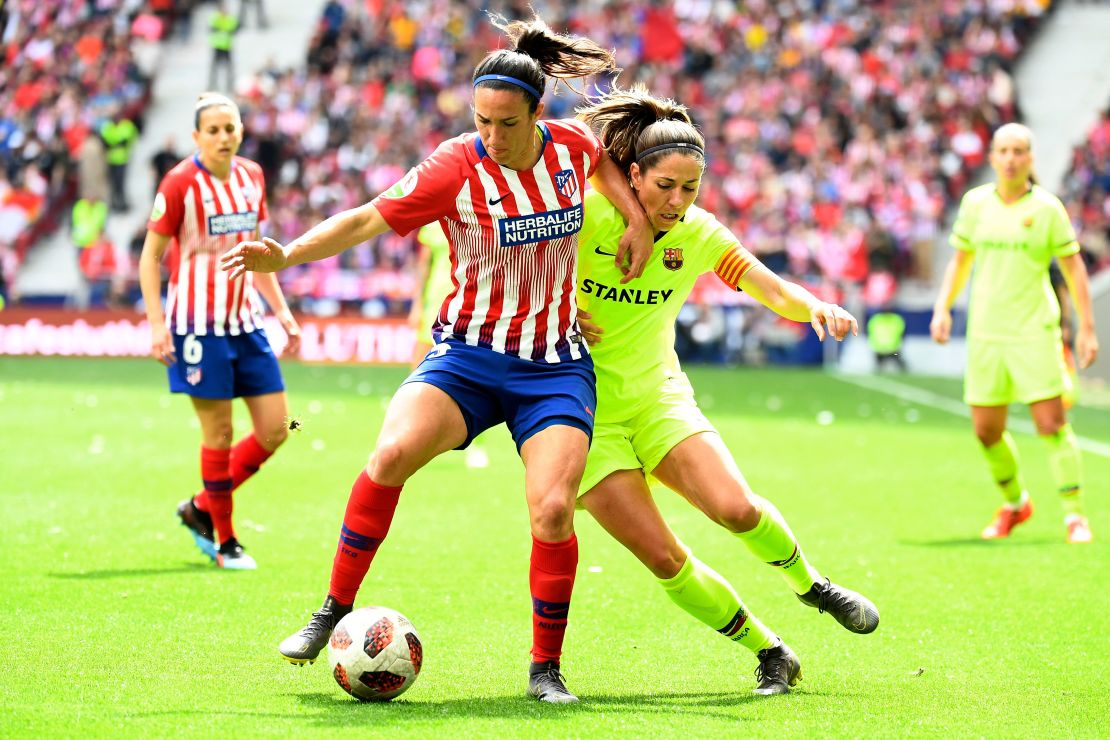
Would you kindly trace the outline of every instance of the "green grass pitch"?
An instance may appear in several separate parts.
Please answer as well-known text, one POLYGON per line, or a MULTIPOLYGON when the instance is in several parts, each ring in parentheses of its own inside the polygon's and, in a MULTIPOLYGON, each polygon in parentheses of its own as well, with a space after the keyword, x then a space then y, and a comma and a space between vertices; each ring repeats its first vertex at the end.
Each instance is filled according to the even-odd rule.
MULTIPOLYGON (((531 621, 526 579, 529 545, 521 466, 503 428, 486 437, 491 466, 471 471, 460 452, 443 455, 412 479, 358 601, 397 608, 415 623, 425 646, 424 671, 412 690, 391 704, 360 705, 336 687, 324 662, 298 669, 280 660, 275 648, 322 601, 348 489, 373 444, 387 399, 404 375, 404 370, 286 365, 291 404, 304 427, 236 497, 239 536, 261 565, 256 572, 220 572, 202 558, 175 517, 175 505, 198 487, 198 430, 186 398, 167 394, 163 371, 150 361, 0 359, 0 587, 3 670, 0 736, 332 736, 340 732, 389 737, 628 736, 738 737, 1103 736, 1110 715, 1109 458, 1085 452, 1088 506, 1096 543, 1068 547, 1041 442, 1026 434, 1015 434, 1038 512, 1010 541, 983 544, 976 536, 999 502, 966 419, 867 390, 823 374, 802 371, 695 369, 690 372, 701 402, 757 491, 778 503, 812 561, 833 580, 863 591, 879 605, 883 622, 872 636, 856 636, 798 603, 779 576, 669 491, 657 491, 662 510, 684 542, 733 583, 752 611, 785 638, 802 659, 805 679, 790 696, 753 698, 755 658, 673 607, 647 572, 581 512, 576 520, 581 556, 563 668, 581 705, 542 706, 523 695, 531 621)), ((1110 445, 1110 411, 1080 407, 1071 417, 1079 435, 1110 445)), ((958 400, 958 382, 907 380, 958 400)), ((247 414, 237 407, 237 434, 246 430, 247 414)))

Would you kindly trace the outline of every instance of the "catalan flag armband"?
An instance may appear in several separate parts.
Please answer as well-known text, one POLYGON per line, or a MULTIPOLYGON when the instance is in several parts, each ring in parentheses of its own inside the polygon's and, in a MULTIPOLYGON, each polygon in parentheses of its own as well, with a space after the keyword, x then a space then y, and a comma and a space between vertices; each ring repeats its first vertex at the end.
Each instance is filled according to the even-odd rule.
POLYGON ((736 244, 723 254, 714 269, 718 277, 725 283, 734 288, 738 288, 742 278, 755 263, 756 259, 743 246, 736 244))

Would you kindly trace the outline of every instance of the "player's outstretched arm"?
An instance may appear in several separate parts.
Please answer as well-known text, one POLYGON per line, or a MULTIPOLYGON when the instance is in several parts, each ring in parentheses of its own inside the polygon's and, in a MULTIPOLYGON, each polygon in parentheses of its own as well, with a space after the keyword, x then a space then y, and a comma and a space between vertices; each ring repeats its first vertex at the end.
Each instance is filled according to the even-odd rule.
POLYGON ((284 247, 268 237, 258 241, 243 242, 223 255, 219 265, 234 278, 248 271, 259 272, 275 272, 285 267, 328 258, 387 231, 391 228, 373 204, 368 203, 332 216, 284 247))
POLYGON ((844 339, 850 331, 854 335, 858 334, 858 323, 854 316, 841 306, 821 301, 803 286, 783 279, 763 265, 757 263, 750 268, 739 281, 739 287, 758 301, 785 318, 800 322, 809 322, 822 342, 828 334, 839 341, 844 339))
POLYGON ((628 183, 628 178, 616 163, 602 149, 602 156, 589 183, 622 213, 627 225, 616 250, 615 265, 623 272, 622 285, 642 275, 654 247, 653 233, 645 213, 628 183))
POLYGON ((946 344, 950 337, 952 321, 951 306, 966 284, 971 273, 974 257, 972 252, 960 249, 955 252, 945 269, 930 325, 930 332, 933 340, 940 344, 946 344))
POLYGON ((1058 264, 1068 286, 1068 291, 1072 298, 1078 320, 1078 329, 1076 337, 1076 349, 1080 367, 1087 368, 1094 362, 1097 357, 1099 347, 1096 333, 1087 272, 1085 264, 1080 254, 1076 253, 1066 257, 1058 258, 1058 264))

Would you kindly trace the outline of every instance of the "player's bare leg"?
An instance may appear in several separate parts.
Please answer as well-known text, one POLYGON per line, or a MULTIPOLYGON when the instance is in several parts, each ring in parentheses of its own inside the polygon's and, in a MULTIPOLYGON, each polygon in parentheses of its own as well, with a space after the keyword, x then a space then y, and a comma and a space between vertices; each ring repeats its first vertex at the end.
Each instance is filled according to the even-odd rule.
POLYGON ((289 413, 286 392, 279 392, 243 398, 251 417, 253 433, 263 447, 272 454, 288 439, 289 429, 289 413))
POLYGON ((401 386, 391 401, 373 453, 367 466, 356 480, 349 499, 333 568, 329 593, 321 609, 315 612, 306 626, 282 642, 278 649, 286 660, 296 664, 313 663, 327 642, 336 623, 352 609, 355 595, 369 567, 378 546, 387 533, 401 488, 410 476, 439 454, 462 444, 468 434, 460 408, 444 391, 427 383, 413 382, 401 386), (347 522, 359 522, 357 530, 348 527, 347 522))
POLYGON ((660 514, 640 469, 614 471, 580 498, 581 503, 607 532, 637 557, 652 573, 676 605, 711 628, 753 652, 759 661, 756 673, 759 684, 753 692, 764 695, 785 693, 802 678, 799 660, 779 637, 748 611, 736 592, 726 580, 691 554, 677 539, 660 514))
POLYGON ((525 485, 533 543, 530 568, 530 586, 533 604, 533 645, 527 693, 541 701, 551 703, 573 703, 579 701, 566 687, 559 666, 578 557, 577 544, 573 528, 573 514, 589 443, 586 433, 576 427, 557 424, 543 429, 525 441, 521 448, 521 456, 526 468, 525 485))
POLYGON ((771 502, 754 494, 733 460, 726 446, 716 433, 704 432, 686 438, 671 449, 651 474, 687 499, 710 518, 737 536, 757 558, 777 568, 803 603, 831 615, 844 629, 865 635, 878 627, 879 613, 874 604, 861 594, 833 583, 822 576, 806 559, 796 538, 779 511, 771 502))

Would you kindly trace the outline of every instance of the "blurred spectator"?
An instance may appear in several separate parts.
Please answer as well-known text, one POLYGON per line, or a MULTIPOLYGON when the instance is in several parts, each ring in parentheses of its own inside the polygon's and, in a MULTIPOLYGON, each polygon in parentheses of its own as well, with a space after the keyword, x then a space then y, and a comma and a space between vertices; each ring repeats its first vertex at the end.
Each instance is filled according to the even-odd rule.
POLYGON ((234 90, 235 81, 233 57, 234 36, 238 29, 239 21, 237 17, 229 13, 223 0, 218 0, 216 9, 212 13, 209 19, 209 32, 208 41, 213 53, 209 73, 208 90, 218 90, 216 79, 218 68, 222 67, 225 73, 226 91, 234 90))
POLYGON ((266 29, 269 25, 265 7, 265 0, 240 0, 238 19, 239 26, 245 28, 246 26, 246 17, 248 5, 253 5, 255 10, 255 18, 259 29, 266 29))
POLYGON ((153 189, 155 193, 164 176, 182 159, 182 155, 177 151, 175 137, 170 133, 163 145, 151 158, 150 163, 153 175, 153 189))
POLYGON ((82 143, 78 155, 78 197, 85 200, 90 201, 108 203, 110 192, 108 172, 108 167, 104 145, 100 137, 92 136, 87 136, 82 143))
POLYGON ((905 331, 905 319, 899 314, 887 308, 873 314, 867 322, 866 327, 866 332, 868 343, 874 354, 876 365, 876 369, 881 371, 888 362, 892 362, 902 372, 907 372, 907 366, 901 354, 902 344, 905 331))
POLYGON ((0 180, 0 245, 13 243, 15 239, 27 226, 38 218, 44 199, 38 188, 27 187, 23 172, 18 172, 10 182, 0 180))
POLYGON ((106 223, 107 215, 107 205, 102 201, 92 201, 82 198, 77 200, 73 207, 71 219, 71 237, 76 246, 84 248, 95 242, 102 232, 106 223))
POLYGON ((124 212, 130 209, 126 194, 126 175, 133 147, 139 136, 138 126, 117 107, 110 119, 102 122, 99 133, 106 147, 106 157, 111 191, 110 195, 111 209, 115 211, 124 212))
POLYGON ((117 257, 115 244, 102 232, 87 246, 80 250, 78 261, 81 271, 89 286, 89 304, 98 307, 102 306, 119 307, 123 281, 123 272, 117 257))
POLYGON ((1090 129, 1087 140, 1073 149, 1071 167, 1064 179, 1062 199, 1071 217, 1088 267, 1092 272, 1110 266, 1110 107, 1108 107, 1090 129))

